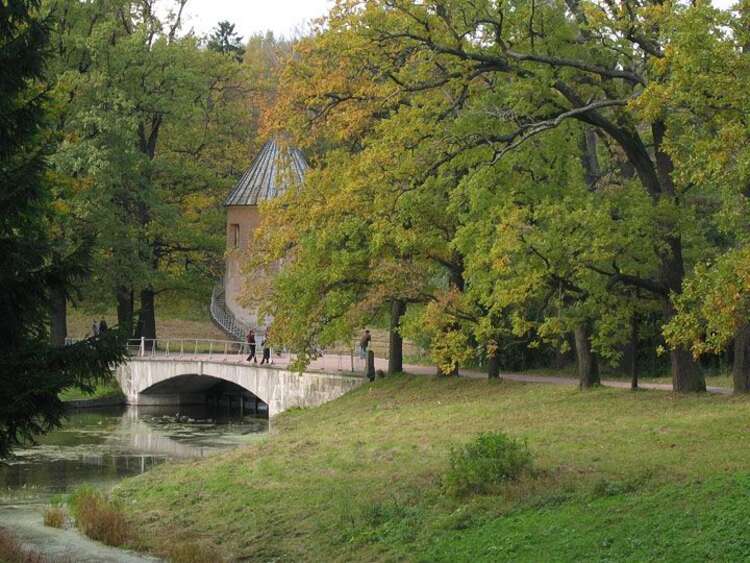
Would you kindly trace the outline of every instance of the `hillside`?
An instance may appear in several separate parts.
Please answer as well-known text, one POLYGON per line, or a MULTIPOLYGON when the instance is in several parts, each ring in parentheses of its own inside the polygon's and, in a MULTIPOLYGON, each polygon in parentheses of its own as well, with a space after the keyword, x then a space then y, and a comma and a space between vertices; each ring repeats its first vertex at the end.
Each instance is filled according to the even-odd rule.
POLYGON ((750 492, 750 450, 743 447, 750 407, 748 399, 723 396, 675 396, 666 392, 605 389, 584 392, 568 387, 476 380, 399 376, 368 385, 320 408, 285 413, 273 421, 271 436, 259 443, 218 457, 182 464, 168 464, 124 483, 115 493, 140 531, 140 546, 158 552, 178 540, 200 541, 228 559, 313 561, 388 560, 434 561, 563 560, 733 559, 750 549, 742 531, 750 510, 745 500, 750 492), (494 495, 454 498, 443 494, 440 481, 448 467, 451 446, 468 442, 479 432, 500 430, 527 441, 537 470, 536 475, 510 484, 494 495))

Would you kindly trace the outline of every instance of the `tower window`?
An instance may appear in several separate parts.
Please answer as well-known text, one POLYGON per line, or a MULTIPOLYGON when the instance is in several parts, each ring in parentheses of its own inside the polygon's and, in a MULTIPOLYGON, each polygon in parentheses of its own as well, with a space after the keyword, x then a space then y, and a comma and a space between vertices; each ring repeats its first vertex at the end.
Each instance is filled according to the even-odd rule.
POLYGON ((230 229, 231 227, 231 233, 232 247, 236 249, 240 246, 240 224, 231 224, 230 229))

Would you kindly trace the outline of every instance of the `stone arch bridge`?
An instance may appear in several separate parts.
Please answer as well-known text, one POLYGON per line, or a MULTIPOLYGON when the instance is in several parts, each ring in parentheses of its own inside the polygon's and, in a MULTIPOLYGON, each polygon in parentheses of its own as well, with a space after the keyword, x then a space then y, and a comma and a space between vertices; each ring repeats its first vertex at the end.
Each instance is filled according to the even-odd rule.
POLYGON ((272 366, 249 363, 244 359, 244 354, 213 354, 157 353, 147 351, 140 354, 131 355, 128 361, 118 367, 116 376, 128 403, 134 405, 175 405, 204 404, 212 390, 228 386, 253 396, 267 405, 268 415, 273 416, 290 408, 317 406, 339 397, 366 381, 363 377, 351 372, 330 373, 338 370, 334 367, 327 370, 313 369, 300 373, 289 369, 283 360, 272 366))

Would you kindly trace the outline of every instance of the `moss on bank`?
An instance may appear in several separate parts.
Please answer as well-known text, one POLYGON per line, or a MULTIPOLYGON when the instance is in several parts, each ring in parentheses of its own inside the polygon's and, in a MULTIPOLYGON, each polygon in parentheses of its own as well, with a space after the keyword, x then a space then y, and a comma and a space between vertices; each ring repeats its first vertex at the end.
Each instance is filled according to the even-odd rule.
MULTIPOLYGON (((549 558, 568 561, 580 552, 587 559, 625 560, 649 555, 647 548, 635 552, 628 547, 641 535, 644 547, 659 539, 661 548, 652 556, 670 559, 669 543, 684 540, 678 519, 672 534, 661 534, 669 520, 701 510, 709 497, 718 500, 713 518, 745 521, 736 500, 747 493, 750 449, 742 447, 750 425, 750 402, 744 398, 717 396, 676 397, 667 393, 601 389, 584 393, 568 387, 474 380, 399 376, 368 385, 320 408, 288 412, 272 421, 273 435, 258 444, 205 460, 161 466, 138 478, 125 481, 115 493, 139 531, 144 546, 161 553, 177 540, 188 537, 216 545, 231 559, 272 560, 508 560, 549 558), (441 478, 447 469, 451 445, 467 442, 479 432, 498 430, 528 441, 539 475, 512 483, 500 495, 452 499, 441 493, 441 478), (551 522, 560 522, 555 533, 545 533, 551 522), (618 513, 623 523, 634 520, 630 528, 618 527, 618 513), (614 541, 625 533, 631 543, 614 541), (722 486, 722 478, 739 486, 722 486), (679 495, 686 486, 692 494, 679 495)), ((692 539, 715 547, 712 558, 732 558, 744 546, 722 544, 720 526, 683 526, 692 539)))

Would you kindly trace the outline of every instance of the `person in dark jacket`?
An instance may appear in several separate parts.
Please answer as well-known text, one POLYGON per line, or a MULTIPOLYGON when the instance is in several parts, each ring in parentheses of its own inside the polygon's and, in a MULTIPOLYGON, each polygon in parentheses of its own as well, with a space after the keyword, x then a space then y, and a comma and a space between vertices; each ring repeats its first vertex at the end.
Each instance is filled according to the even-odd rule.
POLYGON ((246 340, 250 351, 249 355, 247 358, 248 363, 251 359, 254 363, 257 363, 256 350, 256 339, 254 331, 250 329, 247 334, 246 340))
POLYGON ((99 324, 99 334, 101 335, 105 334, 108 330, 108 326, 105 320, 103 319, 102 318, 99 324))
POLYGON ((367 360, 367 355, 368 347, 371 341, 371 335, 369 330, 365 330, 361 338, 359 343, 360 349, 360 358, 367 360))

